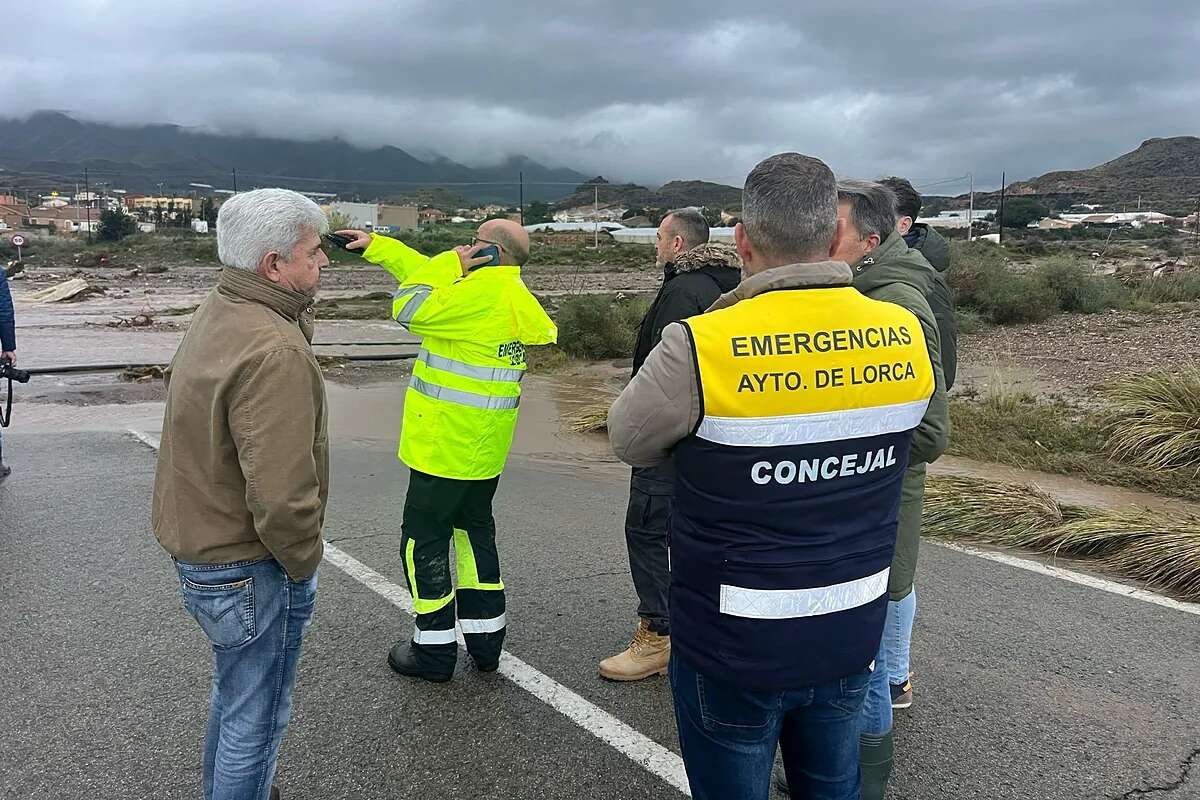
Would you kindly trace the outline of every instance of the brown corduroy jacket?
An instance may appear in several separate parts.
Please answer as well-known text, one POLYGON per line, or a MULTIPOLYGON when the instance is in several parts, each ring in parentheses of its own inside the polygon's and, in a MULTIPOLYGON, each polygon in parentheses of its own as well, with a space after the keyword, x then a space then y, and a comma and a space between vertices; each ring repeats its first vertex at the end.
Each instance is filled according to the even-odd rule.
POLYGON ((311 297, 283 288, 250 272, 225 268, 218 285, 201 304, 166 374, 167 400, 153 496, 152 525, 159 542, 173 557, 186 562, 221 564, 274 557, 295 581, 314 573, 323 555, 322 529, 329 487, 327 416, 323 378, 311 348, 313 314, 311 297))

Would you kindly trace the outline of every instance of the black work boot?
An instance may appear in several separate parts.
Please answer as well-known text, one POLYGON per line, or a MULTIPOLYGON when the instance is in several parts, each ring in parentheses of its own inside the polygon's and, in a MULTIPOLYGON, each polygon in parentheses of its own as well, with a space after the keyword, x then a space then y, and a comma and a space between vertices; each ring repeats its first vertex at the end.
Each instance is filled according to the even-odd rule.
POLYGON ((391 650, 388 657, 389 666, 397 673, 405 676, 421 678, 431 682, 442 683, 450 681, 453 677, 454 665, 454 660, 449 661, 448 668, 443 659, 434 659, 419 651, 409 642, 399 642, 391 650))
POLYGON ((6 466, 3 461, 3 452, 2 445, 0 445, 0 482, 11 474, 11 467, 6 466))
POLYGON ((862 788, 861 793, 861 800, 883 800, 893 764, 894 752, 893 735, 890 731, 882 736, 864 734, 860 736, 860 761, 862 788))
POLYGON ((269 796, 269 800, 280 800, 280 791, 276 785, 272 785, 269 796))

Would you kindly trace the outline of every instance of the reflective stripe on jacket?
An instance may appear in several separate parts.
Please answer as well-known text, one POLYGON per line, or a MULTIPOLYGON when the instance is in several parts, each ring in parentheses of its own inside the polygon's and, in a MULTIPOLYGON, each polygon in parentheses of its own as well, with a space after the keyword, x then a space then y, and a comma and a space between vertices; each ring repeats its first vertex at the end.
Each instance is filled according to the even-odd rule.
POLYGON ((363 257, 383 267, 400 282, 393 299, 392 317, 423 340, 406 395, 399 456, 410 468, 441 477, 465 480, 491 479, 502 472, 515 429, 526 363, 525 346, 555 343, 558 330, 521 279, 519 266, 483 267, 462 278, 459 256, 451 250, 430 258, 391 238, 374 235, 363 257))
POLYGON ((701 412, 696 429, 675 448, 676 498, 672 523, 672 644, 678 654, 704 675, 731 675, 741 684, 766 689, 788 689, 834 679, 865 670, 877 651, 886 612, 888 572, 894 549, 901 485, 914 429, 921 423, 936 384, 921 324, 912 313, 896 305, 870 300, 849 286, 783 289, 756 295, 727 308, 685 320, 695 354, 701 412))

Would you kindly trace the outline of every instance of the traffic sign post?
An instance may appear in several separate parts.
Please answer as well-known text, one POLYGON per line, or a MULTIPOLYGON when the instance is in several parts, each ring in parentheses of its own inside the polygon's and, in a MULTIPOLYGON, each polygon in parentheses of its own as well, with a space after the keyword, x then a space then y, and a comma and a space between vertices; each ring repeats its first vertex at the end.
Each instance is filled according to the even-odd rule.
POLYGON ((17 234, 12 237, 11 240, 12 244, 17 248, 17 260, 20 261, 22 257, 21 250, 22 246, 27 243, 24 236, 17 234))

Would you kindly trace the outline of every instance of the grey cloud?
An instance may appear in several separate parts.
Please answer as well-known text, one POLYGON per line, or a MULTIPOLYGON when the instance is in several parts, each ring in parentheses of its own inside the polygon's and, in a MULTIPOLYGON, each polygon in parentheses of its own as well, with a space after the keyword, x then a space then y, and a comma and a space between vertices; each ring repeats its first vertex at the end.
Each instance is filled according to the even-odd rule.
POLYGON ((0 95, 6 115, 59 107, 85 118, 127 124, 166 121, 213 130, 309 139, 336 135, 366 146, 390 144, 472 163, 494 162, 514 153, 607 176, 650 182, 696 177, 738 184, 757 159, 793 148, 825 158, 839 174, 866 176, 899 173, 929 182, 974 171, 986 186, 1004 169, 1014 178, 1098 163, 1136 146, 1143 138, 1194 133, 1200 120, 1200 81, 1188 60, 1200 42, 1200 14, 1191 0, 1135 5, 1113 2, 898 3, 863 0, 853 4, 776 2, 535 3, 347 2, 342 3, 211 1, 198 4, 65 0, 52 4, 24 4, 7 19, 22 35, 10 37, 0 58, 0 95))

